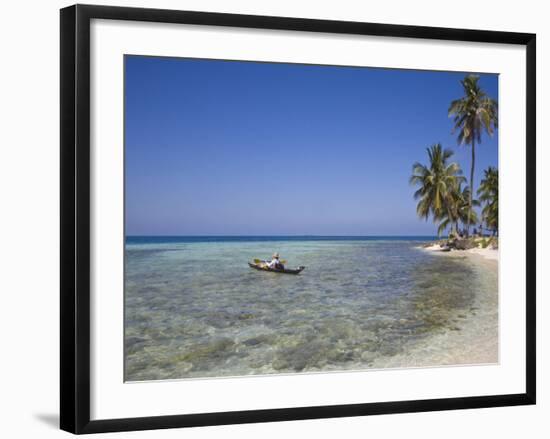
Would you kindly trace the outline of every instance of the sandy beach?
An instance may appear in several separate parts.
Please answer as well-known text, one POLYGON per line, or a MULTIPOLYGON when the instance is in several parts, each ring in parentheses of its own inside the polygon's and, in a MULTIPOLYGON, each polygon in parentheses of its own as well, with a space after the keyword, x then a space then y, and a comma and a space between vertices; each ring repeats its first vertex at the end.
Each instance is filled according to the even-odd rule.
POLYGON ((498 262, 498 256, 499 254, 498 249, 486 248, 475 248, 467 250, 452 250, 447 252, 443 251, 439 244, 434 244, 427 247, 422 247, 423 250, 433 252, 437 252, 447 256, 463 256, 478 255, 486 259, 493 260, 498 262))

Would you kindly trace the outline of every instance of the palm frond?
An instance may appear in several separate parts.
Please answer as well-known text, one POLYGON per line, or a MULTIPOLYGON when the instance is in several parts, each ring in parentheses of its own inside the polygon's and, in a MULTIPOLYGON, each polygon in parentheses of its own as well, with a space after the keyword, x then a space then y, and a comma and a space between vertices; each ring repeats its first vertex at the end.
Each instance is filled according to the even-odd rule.
POLYGON ((449 149, 444 149, 440 143, 433 145, 427 149, 428 162, 426 165, 416 162, 413 166, 413 173, 409 180, 411 184, 418 187, 414 194, 414 199, 418 200, 417 207, 417 215, 426 220, 431 216, 434 221, 447 224, 440 229, 443 230, 450 224, 458 222, 458 213, 456 192, 465 179, 462 175, 462 171, 458 163, 448 161, 453 157, 453 151, 449 149))

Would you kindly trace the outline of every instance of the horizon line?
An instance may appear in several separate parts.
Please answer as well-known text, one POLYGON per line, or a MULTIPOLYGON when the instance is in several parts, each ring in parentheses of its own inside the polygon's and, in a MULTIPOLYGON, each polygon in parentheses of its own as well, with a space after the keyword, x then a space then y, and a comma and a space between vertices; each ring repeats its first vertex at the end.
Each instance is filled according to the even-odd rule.
POLYGON ((433 237, 438 235, 436 234, 366 234, 368 235, 360 234, 286 234, 126 234, 125 237, 278 237, 276 236, 283 237, 410 237, 433 237))

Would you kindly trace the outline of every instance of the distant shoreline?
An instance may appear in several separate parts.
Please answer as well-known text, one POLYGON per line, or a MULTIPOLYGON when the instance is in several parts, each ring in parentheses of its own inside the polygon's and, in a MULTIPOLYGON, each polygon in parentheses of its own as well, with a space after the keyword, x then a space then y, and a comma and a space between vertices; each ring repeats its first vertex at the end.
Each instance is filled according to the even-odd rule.
POLYGON ((448 252, 443 251, 439 245, 440 244, 434 244, 428 247, 418 247, 425 251, 432 252, 436 252, 443 255, 458 256, 463 255, 461 256, 477 255, 481 256, 486 259, 494 261, 498 261, 498 249, 488 248, 473 248, 466 250, 452 250, 448 252))
POLYGON ((457 256, 461 256, 478 255, 486 259, 497 261, 499 260, 499 253, 498 249, 488 248, 474 248, 466 250, 458 250, 444 251, 437 242, 431 245, 426 247, 418 247, 425 251, 431 252, 435 252, 442 255, 457 256))

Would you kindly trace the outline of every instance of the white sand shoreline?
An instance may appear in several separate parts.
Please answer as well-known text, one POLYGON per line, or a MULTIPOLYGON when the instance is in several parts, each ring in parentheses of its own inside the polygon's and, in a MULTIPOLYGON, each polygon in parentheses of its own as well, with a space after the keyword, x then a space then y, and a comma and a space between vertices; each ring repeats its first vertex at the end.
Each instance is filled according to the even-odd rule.
MULTIPOLYGON (((376 368, 394 368, 471 365, 496 364, 499 360, 498 331, 498 287, 493 291, 480 293, 476 299, 474 310, 466 318, 456 323, 454 330, 446 330, 421 341, 406 352, 382 361, 375 361, 372 366, 376 368)), ((467 257, 478 270, 489 270, 494 276, 498 276, 498 249, 478 248, 462 250, 443 251, 438 243, 427 247, 417 247, 423 251, 431 252, 435 255, 443 257, 467 257)))
POLYGON ((486 259, 498 261, 499 257, 499 253, 498 249, 488 248, 476 248, 465 250, 458 250, 452 249, 449 251, 443 251, 439 244, 432 244, 431 246, 425 247, 417 247, 423 250, 432 252, 436 252, 439 254, 453 256, 460 256, 477 255, 481 256, 486 259))

